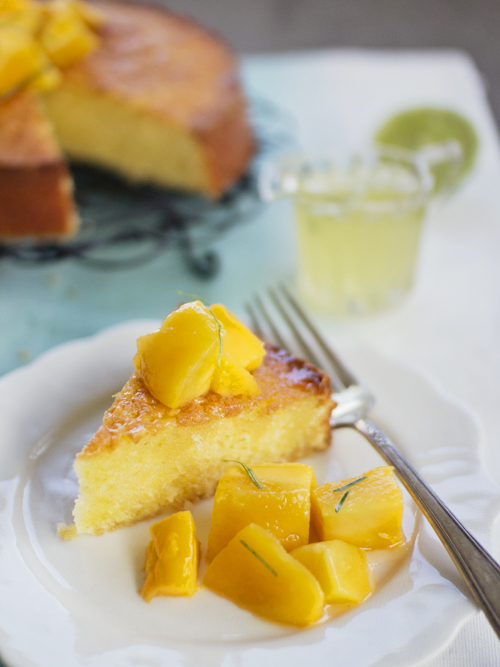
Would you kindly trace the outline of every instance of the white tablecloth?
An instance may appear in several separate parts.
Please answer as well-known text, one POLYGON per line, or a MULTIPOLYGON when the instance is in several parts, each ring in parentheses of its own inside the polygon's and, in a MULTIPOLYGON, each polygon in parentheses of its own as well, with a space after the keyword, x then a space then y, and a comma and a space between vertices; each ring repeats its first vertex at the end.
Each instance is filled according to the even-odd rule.
MULTIPOLYGON (((481 150, 475 171, 456 195, 429 216, 414 293, 405 305, 397 311, 358 322, 336 322, 325 319, 320 324, 335 335, 356 336, 391 357, 413 363, 438 380, 446 391, 470 407, 477 418, 482 432, 482 455, 485 468, 494 481, 500 483, 500 149, 497 131, 487 100, 487 85, 467 54, 447 51, 413 52, 333 51, 252 57, 245 62, 246 82, 251 93, 271 100, 294 119, 301 147, 308 148, 342 145, 367 145, 379 125, 396 110, 422 105, 450 107, 463 113, 472 120, 480 136, 481 150)), ((447 647, 424 663, 428 667, 487 667, 500 664, 500 644, 481 613, 472 616, 458 631, 447 647)), ((265 213, 267 227, 260 239, 260 258, 256 262, 268 267, 271 258, 265 253, 274 253, 273 264, 276 277, 293 272, 293 239, 288 204, 278 204, 265 213)), ((256 252, 259 240, 240 230, 232 239, 234 263, 240 251, 256 252)), ((500 554, 500 524, 498 520, 489 546, 498 560, 500 554)))

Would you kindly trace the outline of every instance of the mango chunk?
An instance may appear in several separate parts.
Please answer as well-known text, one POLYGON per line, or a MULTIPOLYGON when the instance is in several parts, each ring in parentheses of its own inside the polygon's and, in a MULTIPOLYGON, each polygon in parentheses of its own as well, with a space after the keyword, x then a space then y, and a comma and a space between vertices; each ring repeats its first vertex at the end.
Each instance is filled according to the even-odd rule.
POLYGON ((34 2, 30 0, 0 0, 0 27, 7 25, 14 26, 24 29, 32 35, 38 30, 41 24, 43 11, 41 2, 34 2))
POLYGON ((255 370, 261 363, 266 353, 263 342, 254 334, 231 312, 221 304, 214 304, 210 308, 214 314, 224 327, 226 335, 225 334, 223 350, 229 354, 233 359, 247 371, 255 370))
POLYGON ((155 596, 163 595, 176 596, 192 596, 196 591, 197 576, 199 561, 199 544, 196 538, 195 526, 191 513, 184 510, 150 526, 150 531, 152 538, 146 550, 145 575, 145 582, 140 592, 148 603, 155 596))
POLYGON ((54 64, 62 68, 68 67, 98 47, 99 39, 89 27, 78 12, 68 3, 61 2, 59 3, 51 3, 52 7, 49 11, 49 16, 40 35, 41 44, 54 64))
POLYGON ((203 584, 215 592, 231 600, 240 606, 273 621, 298 626, 306 626, 320 619, 323 613, 324 595, 318 582, 306 567, 287 553, 276 537, 258 525, 252 524, 238 532, 225 548, 219 552, 205 572, 203 584))
POLYGON ((218 361, 220 346, 219 330, 214 317, 199 300, 185 304, 168 316, 164 321, 159 330, 141 337, 137 341, 137 353, 134 358, 134 363, 151 394, 169 408, 177 408, 209 391, 213 375, 218 361))
POLYGON ((38 46, 29 33, 15 26, 3 25, 1 28, 0 51, 0 95, 8 92, 27 82, 37 74, 39 70, 40 56, 40 51, 38 46))
POLYGON ((314 576, 318 580, 325 595, 325 602, 338 604, 347 603, 359 603, 371 593, 370 574, 365 554, 360 548, 339 540, 335 540, 302 546, 289 553, 305 566, 314 576))
POLYGON ((313 491, 311 498, 311 517, 314 528, 321 541, 339 539, 362 548, 375 549, 385 548, 399 544, 405 540, 402 530, 403 502, 402 492, 393 476, 392 468, 383 466, 371 470, 358 477, 324 484, 313 491))
POLYGON ((267 530, 275 536, 287 551, 308 543, 310 519, 311 491, 315 486, 314 472, 311 466, 297 463, 284 463, 282 464, 267 464, 252 466, 251 469, 257 481, 263 488, 259 489, 241 465, 233 465, 226 470, 217 487, 213 507, 206 559, 209 563, 229 542, 240 530, 251 523, 258 525, 267 530))
POLYGON ((259 386, 253 376, 242 366, 232 358, 228 352, 223 352, 221 356, 220 363, 215 369, 211 384, 211 389, 215 392, 222 396, 241 395, 254 395, 260 392, 259 386))

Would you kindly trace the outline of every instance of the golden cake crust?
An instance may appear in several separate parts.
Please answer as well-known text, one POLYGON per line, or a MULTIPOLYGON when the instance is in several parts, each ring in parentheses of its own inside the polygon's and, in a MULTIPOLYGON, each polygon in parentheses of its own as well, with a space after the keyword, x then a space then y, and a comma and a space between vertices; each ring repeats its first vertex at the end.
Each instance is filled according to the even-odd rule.
MULTIPOLYGON (((124 435, 137 442, 146 435, 153 435, 162 429, 166 421, 174 422, 177 427, 199 425, 225 417, 234 417, 244 412, 250 412, 264 416, 272 413, 299 399, 306 394, 321 396, 330 401, 331 388, 329 378, 308 362, 297 358, 274 346, 266 345, 267 353, 260 367, 253 372, 261 390, 257 396, 221 396, 211 391, 177 409, 168 408, 150 394, 140 377, 135 373, 116 396, 113 404, 104 416, 103 423, 94 436, 79 454, 77 458, 86 459, 117 446, 124 435)), ((325 422, 325 431, 329 432, 329 423, 325 422)))

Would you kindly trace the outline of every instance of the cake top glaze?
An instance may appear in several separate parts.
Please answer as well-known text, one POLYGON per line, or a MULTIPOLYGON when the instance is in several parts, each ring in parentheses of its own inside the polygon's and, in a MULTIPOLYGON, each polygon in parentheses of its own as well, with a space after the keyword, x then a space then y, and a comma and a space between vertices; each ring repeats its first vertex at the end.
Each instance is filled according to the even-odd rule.
POLYGON ((103 424, 78 457, 85 457, 97 454, 107 448, 116 446, 124 435, 138 441, 146 434, 153 435, 165 427, 168 422, 179 427, 186 427, 200 425, 224 417, 234 417, 244 412, 251 412, 264 416, 286 406, 307 394, 329 397, 331 391, 330 378, 311 364, 288 353, 274 346, 267 345, 267 353, 261 366, 255 370, 254 375, 261 390, 259 394, 252 396, 221 396, 211 391, 200 397, 177 409, 169 409, 150 394, 140 377, 135 373, 116 396, 115 401, 109 410, 104 414, 103 424))

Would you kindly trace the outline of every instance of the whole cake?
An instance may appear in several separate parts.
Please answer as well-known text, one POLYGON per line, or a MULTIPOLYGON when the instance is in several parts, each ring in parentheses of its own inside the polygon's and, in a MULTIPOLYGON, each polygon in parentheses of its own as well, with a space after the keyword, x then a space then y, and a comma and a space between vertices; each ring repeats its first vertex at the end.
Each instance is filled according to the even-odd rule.
POLYGON ((0 236, 13 238, 31 234, 38 237, 72 233, 76 229, 70 183, 62 153, 71 159, 111 169, 128 179, 218 197, 243 174, 252 155, 254 142, 247 118, 247 108, 238 78, 237 59, 221 40, 190 19, 175 14, 160 6, 113 0, 102 0, 92 4, 105 18, 98 30, 99 46, 63 70, 60 84, 47 91, 21 91, 0 101, 1 129, 0 134, 0 236), (23 106, 24 127, 20 128, 18 119, 11 111, 13 105, 23 106), (8 185, 14 178, 21 195, 14 197, 8 185))
MULTIPOLYGON (((231 395, 218 382, 211 389, 178 407, 170 408, 152 395, 138 361, 134 360, 138 369, 116 396, 113 404, 104 416, 103 424, 76 458, 75 467, 80 487, 73 514, 75 523, 73 532, 99 534, 169 511, 181 508, 186 501, 194 501, 212 495, 228 463, 237 460, 249 465, 267 462, 292 461, 326 448, 331 439, 329 419, 333 405, 329 378, 315 367, 275 347, 269 346, 261 363, 250 373, 256 388, 233 385, 236 395, 231 395)), ((181 335, 174 341, 169 338, 170 362, 161 354, 167 383, 176 371, 172 366, 181 349, 186 349, 186 339, 193 350, 193 340, 201 335, 201 325, 188 332, 182 323, 181 335)), ((159 331, 138 340, 138 351, 150 342, 149 337, 159 339, 173 330, 172 320, 181 309, 167 318, 159 331)), ((204 374, 208 362, 218 373, 216 349, 215 358, 208 361, 205 353, 197 354, 204 368, 195 359, 188 362, 195 369, 196 381, 204 374)), ((223 322, 226 332, 224 346, 233 344, 229 325, 223 322)), ((218 305, 217 316, 220 322, 225 314, 218 305)), ((232 359, 238 356, 237 344, 232 359)), ((161 359, 158 354, 153 363, 161 359)))

